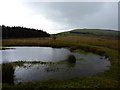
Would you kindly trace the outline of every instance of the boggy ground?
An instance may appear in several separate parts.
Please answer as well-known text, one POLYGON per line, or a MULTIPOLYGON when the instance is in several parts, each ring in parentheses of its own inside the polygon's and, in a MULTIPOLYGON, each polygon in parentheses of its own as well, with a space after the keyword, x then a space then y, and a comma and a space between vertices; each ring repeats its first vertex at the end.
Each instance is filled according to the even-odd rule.
POLYGON ((119 57, 119 52, 120 48, 118 44, 118 43, 120 40, 120 39, 116 38, 108 37, 87 36, 58 36, 56 40, 54 40, 50 37, 51 38, 29 38, 7 39, 3 39, 2 43, 4 47, 5 46, 43 46, 60 47, 66 47, 70 49, 71 50, 77 50, 79 53, 79 49, 82 49, 86 51, 90 51, 94 53, 101 54, 99 55, 104 55, 110 59, 111 65, 110 69, 106 71, 93 76, 85 77, 81 77, 67 78, 62 80, 58 80, 52 79, 42 82, 31 82, 23 84, 17 85, 11 85, 4 83, 3 84, 3 89, 4 89, 8 88, 13 90, 24 89, 28 88, 31 89, 37 89, 35 90, 42 88, 118 88, 120 87, 119 83, 119 79, 120 73, 119 74, 120 68, 119 69, 120 64, 119 57))

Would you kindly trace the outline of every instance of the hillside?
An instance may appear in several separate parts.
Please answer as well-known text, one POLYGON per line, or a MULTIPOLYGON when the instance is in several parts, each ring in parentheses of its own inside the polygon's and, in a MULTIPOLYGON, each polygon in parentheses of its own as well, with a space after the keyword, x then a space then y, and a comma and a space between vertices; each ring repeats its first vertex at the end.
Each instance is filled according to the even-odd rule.
POLYGON ((65 32, 58 33, 57 35, 88 35, 101 36, 115 37, 119 37, 119 34, 117 33, 120 33, 119 31, 109 30, 93 29, 76 29, 74 30, 73 30, 65 32))

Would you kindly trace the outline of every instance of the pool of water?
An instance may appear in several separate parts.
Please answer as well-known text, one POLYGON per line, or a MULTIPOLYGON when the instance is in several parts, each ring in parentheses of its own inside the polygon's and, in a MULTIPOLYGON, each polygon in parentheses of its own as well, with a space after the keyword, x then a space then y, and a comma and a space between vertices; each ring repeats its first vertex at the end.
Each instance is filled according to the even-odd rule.
POLYGON ((70 52, 69 50, 64 48, 61 48, 57 49, 59 48, 44 47, 4 47, 6 48, 2 50, 2 62, 7 62, 22 61, 39 61, 50 62, 50 61, 54 62, 66 59, 68 56, 68 55, 73 54, 77 57, 76 58, 82 57, 81 56, 81 55, 74 52, 70 52))
POLYGON ((67 55, 73 54, 76 58, 77 59, 76 63, 50 64, 35 64, 25 63, 25 64, 21 66, 17 66, 13 67, 14 71, 13 75, 11 76, 15 76, 13 78, 13 82, 16 84, 21 83, 33 81, 39 81, 51 79, 60 79, 67 78, 71 77, 88 76, 94 75, 98 73, 103 72, 109 69, 110 64, 111 66, 109 59, 104 56, 96 55, 98 54, 88 53, 84 53, 86 54, 80 53, 72 52, 69 50, 64 48, 60 48, 42 47, 5 47, 6 49, 1 50, 2 52, 2 62, 6 62, 23 61, 38 61, 51 62, 55 62, 66 59, 69 56, 67 55))

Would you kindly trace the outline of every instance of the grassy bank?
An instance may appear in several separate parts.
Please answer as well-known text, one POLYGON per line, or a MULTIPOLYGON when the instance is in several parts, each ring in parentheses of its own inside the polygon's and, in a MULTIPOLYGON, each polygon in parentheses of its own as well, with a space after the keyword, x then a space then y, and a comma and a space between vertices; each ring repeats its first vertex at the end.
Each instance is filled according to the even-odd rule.
POLYGON ((118 44, 119 41, 120 43, 120 39, 109 37, 105 37, 89 36, 59 36, 55 39, 57 40, 53 40, 50 36, 50 38, 27 38, 11 39, 3 39, 2 43, 4 47, 5 46, 18 46, 20 45, 25 46, 23 45, 30 46, 43 46, 41 45, 46 46, 55 46, 53 45, 60 46, 66 46, 66 43, 68 47, 68 44, 76 44, 74 43, 79 44, 79 43, 81 44, 85 44, 89 45, 98 46, 105 47, 118 50, 119 49, 120 51, 120 48, 118 44))
POLYGON ((66 47, 70 49, 71 50, 77 50, 79 53, 79 49, 83 49, 86 51, 88 51, 102 55, 104 55, 110 59, 111 65, 110 69, 106 71, 93 76, 87 77, 82 77, 68 78, 61 80, 54 80, 56 79, 49 80, 42 82, 31 82, 19 85, 13 85, 3 84, 3 88, 5 89, 6 88, 16 89, 21 88, 23 89, 28 88, 34 89, 45 88, 119 88, 119 78, 120 74, 119 73, 120 69, 119 67, 120 65, 118 49, 119 51, 118 41, 120 40, 113 38, 104 37, 100 37, 90 36, 91 37, 83 36, 60 36, 55 40, 50 39, 52 38, 36 38, 18 39, 4 39, 3 42, 3 46, 40 46, 44 46, 61 47, 66 47))

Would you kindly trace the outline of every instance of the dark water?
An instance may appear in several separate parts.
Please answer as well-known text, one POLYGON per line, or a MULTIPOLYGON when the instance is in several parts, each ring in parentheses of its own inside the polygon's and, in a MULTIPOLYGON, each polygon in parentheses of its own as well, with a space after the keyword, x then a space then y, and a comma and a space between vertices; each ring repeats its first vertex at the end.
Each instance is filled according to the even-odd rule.
POLYGON ((27 61, 44 61, 48 62, 50 61, 55 62, 66 59, 67 58, 69 54, 73 54, 77 59, 76 63, 72 63, 54 64, 30 64, 26 63, 22 66, 18 66, 14 67, 14 83, 16 84, 24 82, 37 81, 39 81, 51 79, 61 79, 70 77, 85 76, 89 76, 94 75, 98 73, 103 72, 106 70, 108 70, 110 65, 110 62, 107 57, 106 59, 104 56, 102 56, 95 54, 91 53, 81 54, 73 52, 71 52, 67 49, 63 48, 59 48, 43 47, 11 47, 11 50, 8 46, 9 49, 2 50, 2 58, 3 62, 7 62, 20 61, 22 60, 27 61))

